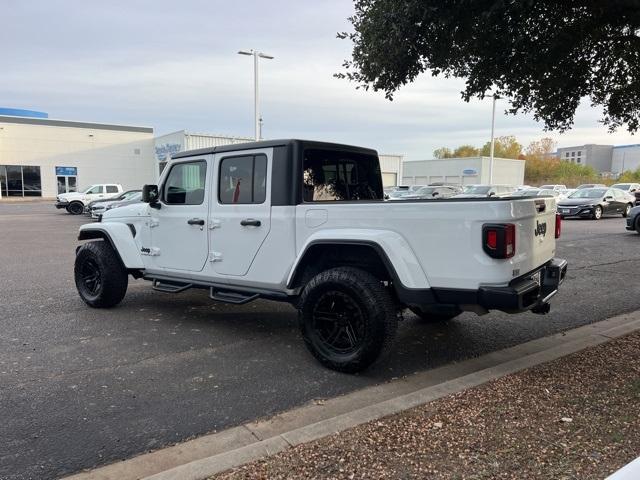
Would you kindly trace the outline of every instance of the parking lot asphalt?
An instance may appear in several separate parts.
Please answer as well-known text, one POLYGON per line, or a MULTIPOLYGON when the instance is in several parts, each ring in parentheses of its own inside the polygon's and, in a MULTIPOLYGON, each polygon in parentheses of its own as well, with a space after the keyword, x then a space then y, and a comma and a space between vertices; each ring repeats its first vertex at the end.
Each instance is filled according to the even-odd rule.
POLYGON ((151 291, 148 282, 131 280, 126 298, 119 307, 108 310, 91 310, 78 298, 73 281, 73 263, 78 225, 89 221, 84 217, 73 217, 46 204, 0 204, 0 444, 0 479, 54 478, 121 459, 289 409, 317 399, 331 397, 413 373, 507 347, 640 308, 640 284, 635 275, 640 265, 640 235, 626 231, 621 216, 596 220, 565 220, 557 255, 570 261, 567 280, 553 302, 550 315, 491 313, 481 317, 466 313, 445 325, 422 325, 409 313, 401 323, 392 353, 360 376, 340 374, 321 367, 308 354, 298 334, 295 309, 287 305, 262 300, 240 307, 213 302, 201 290, 174 295, 151 291))

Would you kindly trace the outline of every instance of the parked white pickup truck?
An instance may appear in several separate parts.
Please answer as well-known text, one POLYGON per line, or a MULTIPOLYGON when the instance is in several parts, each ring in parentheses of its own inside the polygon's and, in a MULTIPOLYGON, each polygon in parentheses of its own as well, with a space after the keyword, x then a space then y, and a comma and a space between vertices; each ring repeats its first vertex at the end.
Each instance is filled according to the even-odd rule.
POLYGON ((329 368, 352 373, 368 367, 390 344, 404 309, 408 308, 427 321, 447 320, 467 310, 481 315, 493 309, 514 313, 530 310, 544 314, 566 273, 566 261, 554 258, 560 227, 554 198, 497 198, 384 201, 379 159, 374 150, 334 144, 295 140, 279 140, 224 146, 178 153, 164 171, 158 184, 143 187, 143 203, 106 211, 101 222, 81 226, 78 240, 93 240, 78 247, 75 265, 75 280, 80 297, 91 307, 112 307, 124 299, 129 275, 149 280, 157 292, 178 293, 191 288, 207 289, 212 300, 240 304, 260 298, 290 302, 299 309, 301 333, 312 355, 329 368))
POLYGON ((55 206, 59 209, 65 208, 68 213, 75 215, 79 215, 83 213, 86 205, 95 200, 109 199, 117 196, 123 192, 122 186, 118 184, 97 184, 91 186, 83 191, 79 192, 71 192, 57 195, 55 206))

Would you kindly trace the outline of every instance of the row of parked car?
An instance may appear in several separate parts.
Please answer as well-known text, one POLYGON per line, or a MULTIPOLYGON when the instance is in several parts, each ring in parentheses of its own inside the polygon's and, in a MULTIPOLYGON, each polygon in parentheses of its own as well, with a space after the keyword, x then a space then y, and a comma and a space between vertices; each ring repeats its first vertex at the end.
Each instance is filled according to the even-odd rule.
POLYGON ((562 218, 574 217, 591 218, 597 220, 606 215, 621 215, 626 218, 633 207, 640 204, 640 184, 632 183, 620 183, 608 187, 603 184, 583 184, 574 189, 568 189, 565 185, 551 184, 534 187, 526 185, 517 186, 501 185, 469 185, 462 187, 457 185, 435 184, 424 186, 408 186, 394 187, 385 191, 387 200, 435 199, 456 198, 509 197, 539 197, 554 196, 558 201, 558 212, 562 218))
POLYGON ((142 190, 135 190, 123 191, 122 185, 116 184, 97 184, 79 192, 71 192, 58 195, 55 204, 56 208, 60 209, 64 209, 69 213, 75 215, 79 215, 83 213, 91 215, 92 218, 100 218, 101 215, 108 210, 136 203, 142 201, 142 190))

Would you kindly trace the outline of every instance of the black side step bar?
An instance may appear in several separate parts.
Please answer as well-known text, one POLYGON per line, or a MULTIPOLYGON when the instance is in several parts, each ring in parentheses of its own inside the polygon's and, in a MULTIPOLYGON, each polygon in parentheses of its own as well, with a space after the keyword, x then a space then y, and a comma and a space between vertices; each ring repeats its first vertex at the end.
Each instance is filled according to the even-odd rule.
POLYGON ((251 294, 245 294, 240 292, 227 290, 220 290, 215 287, 210 287, 210 292, 209 296, 212 300, 222 302, 240 305, 248 303, 259 298, 260 294, 259 293, 251 294))
POLYGON ((189 283, 182 283, 162 281, 157 279, 153 279, 152 288, 154 290, 166 293, 179 293, 187 290, 193 287, 193 284, 189 283))

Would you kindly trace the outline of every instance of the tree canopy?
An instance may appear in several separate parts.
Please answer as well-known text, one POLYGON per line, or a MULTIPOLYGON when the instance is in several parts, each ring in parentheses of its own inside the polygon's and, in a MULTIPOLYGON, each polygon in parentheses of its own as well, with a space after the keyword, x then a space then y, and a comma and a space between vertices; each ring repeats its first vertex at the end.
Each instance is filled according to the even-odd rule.
POLYGON ((350 19, 355 31, 338 35, 353 42, 352 58, 344 63, 345 71, 336 76, 348 78, 364 88, 384 92, 389 100, 400 87, 427 71, 436 76, 464 78, 466 83, 462 95, 465 101, 492 93, 509 100, 509 113, 529 112, 549 130, 565 131, 572 125, 576 109, 583 98, 589 98, 592 105, 603 109, 602 122, 612 130, 624 125, 631 133, 637 131, 640 125, 640 0, 634 0, 381 0, 355 0, 355 13, 350 19))

